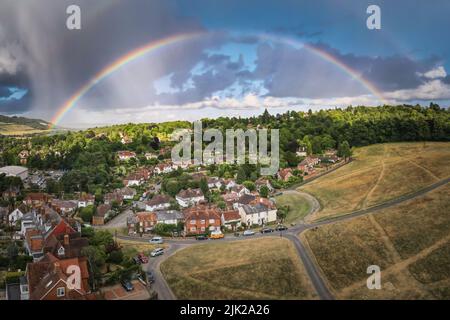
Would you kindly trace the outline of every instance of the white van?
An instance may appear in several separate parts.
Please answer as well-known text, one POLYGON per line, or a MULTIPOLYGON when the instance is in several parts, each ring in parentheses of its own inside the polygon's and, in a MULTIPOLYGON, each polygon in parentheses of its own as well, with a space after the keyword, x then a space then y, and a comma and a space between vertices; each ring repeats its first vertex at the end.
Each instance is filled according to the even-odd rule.
POLYGON ((157 236, 153 237, 153 238, 149 240, 149 243, 154 244, 162 244, 164 242, 162 237, 157 236))

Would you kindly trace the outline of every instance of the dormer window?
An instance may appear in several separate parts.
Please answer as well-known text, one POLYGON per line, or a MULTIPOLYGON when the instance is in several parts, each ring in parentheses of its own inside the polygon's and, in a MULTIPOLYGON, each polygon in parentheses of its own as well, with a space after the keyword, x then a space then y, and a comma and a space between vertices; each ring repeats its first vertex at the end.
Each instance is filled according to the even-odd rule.
POLYGON ((57 288, 57 297, 64 297, 65 295, 65 287, 61 287, 57 288))
POLYGON ((64 256, 65 255, 65 251, 64 247, 61 246, 58 250, 58 256, 64 256))

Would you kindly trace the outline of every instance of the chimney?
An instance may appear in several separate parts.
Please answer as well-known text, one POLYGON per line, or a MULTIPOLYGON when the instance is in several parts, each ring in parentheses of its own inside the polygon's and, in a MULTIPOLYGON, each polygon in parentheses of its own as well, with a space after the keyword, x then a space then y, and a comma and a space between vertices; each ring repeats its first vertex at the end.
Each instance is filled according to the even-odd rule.
POLYGON ((61 271, 60 263, 58 262, 54 262, 54 268, 55 272, 57 272, 61 271))
POLYGON ((64 245, 67 246, 69 245, 69 236, 70 235, 66 234, 64 236, 64 245))

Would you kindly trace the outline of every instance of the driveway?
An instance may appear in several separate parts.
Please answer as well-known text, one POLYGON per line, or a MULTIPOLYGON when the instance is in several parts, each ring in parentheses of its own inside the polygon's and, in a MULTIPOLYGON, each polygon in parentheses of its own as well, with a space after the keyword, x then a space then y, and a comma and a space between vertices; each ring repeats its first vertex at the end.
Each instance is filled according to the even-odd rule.
POLYGON ((101 290, 106 300, 150 300, 150 294, 148 290, 141 282, 137 280, 133 280, 132 283, 135 289, 129 292, 128 292, 123 288, 121 284, 117 284, 115 285, 102 288, 101 290))

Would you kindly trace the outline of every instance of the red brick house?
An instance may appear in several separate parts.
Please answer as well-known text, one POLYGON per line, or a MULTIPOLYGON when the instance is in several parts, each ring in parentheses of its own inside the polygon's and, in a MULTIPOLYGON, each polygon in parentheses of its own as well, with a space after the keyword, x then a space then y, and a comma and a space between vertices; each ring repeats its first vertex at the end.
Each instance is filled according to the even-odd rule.
POLYGON ((221 213, 217 207, 205 205, 198 205, 193 207, 182 210, 185 218, 185 224, 184 229, 186 234, 203 234, 209 231, 220 231, 221 227, 221 213))
POLYGON ((28 206, 36 208, 40 207, 49 202, 51 198, 50 196, 44 193, 28 193, 23 202, 28 206))

